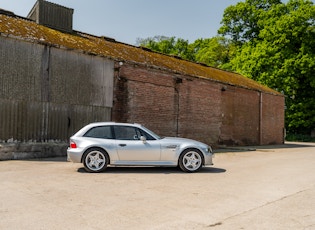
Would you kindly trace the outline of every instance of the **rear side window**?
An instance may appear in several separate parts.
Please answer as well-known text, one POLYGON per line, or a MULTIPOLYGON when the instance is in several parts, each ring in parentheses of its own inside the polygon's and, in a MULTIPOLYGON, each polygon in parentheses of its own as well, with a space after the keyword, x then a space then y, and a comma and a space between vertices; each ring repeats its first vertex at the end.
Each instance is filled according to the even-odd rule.
POLYGON ((113 139, 113 137, 112 130, 110 126, 100 126, 98 127, 94 127, 92 128, 84 134, 84 137, 100 138, 107 139, 113 139))

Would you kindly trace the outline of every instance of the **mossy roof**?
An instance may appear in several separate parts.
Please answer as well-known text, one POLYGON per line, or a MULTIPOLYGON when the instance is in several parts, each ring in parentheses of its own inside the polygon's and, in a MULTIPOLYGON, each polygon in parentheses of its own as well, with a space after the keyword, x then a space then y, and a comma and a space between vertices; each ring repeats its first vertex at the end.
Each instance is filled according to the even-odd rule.
POLYGON ((8 16, 0 13, 0 30, 1 36, 9 36, 28 41, 48 44, 54 46, 77 50, 91 54, 107 57, 117 60, 131 61, 137 63, 169 70, 178 73, 194 77, 211 79, 211 80, 227 84, 260 91, 278 95, 282 95, 280 93, 257 82, 243 76, 239 74, 227 71, 180 59, 175 57, 162 54, 119 42, 101 37, 94 36, 78 32, 74 32, 73 34, 65 33, 40 25, 34 22, 18 16, 8 16))

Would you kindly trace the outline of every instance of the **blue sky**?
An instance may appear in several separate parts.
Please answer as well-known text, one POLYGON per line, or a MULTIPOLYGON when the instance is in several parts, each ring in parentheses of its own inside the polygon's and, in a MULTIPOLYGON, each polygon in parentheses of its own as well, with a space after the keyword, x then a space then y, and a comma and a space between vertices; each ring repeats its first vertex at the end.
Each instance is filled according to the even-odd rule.
MULTIPOLYGON (((74 17, 73 26, 75 30, 84 32, 99 36, 105 36, 113 38, 119 41, 134 45, 136 42, 137 38, 143 38, 152 37, 156 35, 173 36, 187 40, 192 42, 199 38, 209 38, 216 35, 223 15, 224 9, 231 5, 234 5, 241 0, 142 0, 49 0, 52 2, 74 9, 74 17)), ((11 11, 18 15, 26 17, 37 0, 1 0, 0 4, 0 8, 11 11)))

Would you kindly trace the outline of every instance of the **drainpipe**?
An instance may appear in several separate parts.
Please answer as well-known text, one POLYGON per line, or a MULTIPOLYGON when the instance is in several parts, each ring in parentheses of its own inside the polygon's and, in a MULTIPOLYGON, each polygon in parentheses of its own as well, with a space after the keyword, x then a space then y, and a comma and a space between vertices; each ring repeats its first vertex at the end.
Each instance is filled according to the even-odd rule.
POLYGON ((263 105, 263 96, 262 92, 260 92, 259 105, 259 144, 262 145, 263 139, 262 141, 263 137, 262 122, 263 117, 262 119, 263 105))
POLYGON ((176 99, 176 137, 178 137, 179 133, 179 105, 180 107, 179 103, 180 105, 179 98, 179 91, 177 87, 175 87, 176 99))
POLYGON ((178 137, 179 133, 179 124, 180 102, 179 83, 180 84, 184 81, 180 78, 175 78, 175 88, 174 86, 176 101, 176 137, 178 137))

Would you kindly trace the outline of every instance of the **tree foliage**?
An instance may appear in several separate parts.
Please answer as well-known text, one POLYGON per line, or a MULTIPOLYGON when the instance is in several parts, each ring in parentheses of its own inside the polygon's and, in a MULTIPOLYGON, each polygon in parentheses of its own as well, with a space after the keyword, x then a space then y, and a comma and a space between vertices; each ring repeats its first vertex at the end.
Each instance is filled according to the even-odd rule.
POLYGON ((274 5, 281 4, 281 0, 247 0, 244 2, 240 2, 225 9, 223 16, 222 22, 223 26, 217 32, 225 36, 230 36, 233 41, 239 45, 245 42, 257 39, 260 31, 263 28, 264 24, 259 22, 262 15, 267 11, 271 9, 274 5))
POLYGON ((216 37, 205 39, 198 39, 194 42, 190 44, 187 40, 181 39, 177 39, 174 37, 156 36, 152 38, 138 39, 137 44, 144 47, 151 49, 151 50, 165 54, 178 56, 186 60, 202 63, 215 67, 227 69, 230 69, 229 63, 236 51, 236 47, 227 39, 223 37, 216 37))
POLYGON ((177 39, 174 37, 158 36, 156 36, 152 38, 140 39, 137 40, 137 44, 144 47, 148 48, 154 51, 159 52, 164 54, 173 55, 180 57, 187 60, 193 60, 193 56, 189 46, 189 42, 187 40, 181 39, 182 38, 177 39))
POLYGON ((190 45, 193 47, 194 53, 195 61, 202 63, 204 63, 210 66, 216 67, 228 70, 232 69, 231 68, 230 64, 229 66, 230 61, 234 56, 236 52, 236 47, 227 39, 226 38, 217 36, 212 38, 206 39, 199 39, 197 40, 193 43, 190 45))

